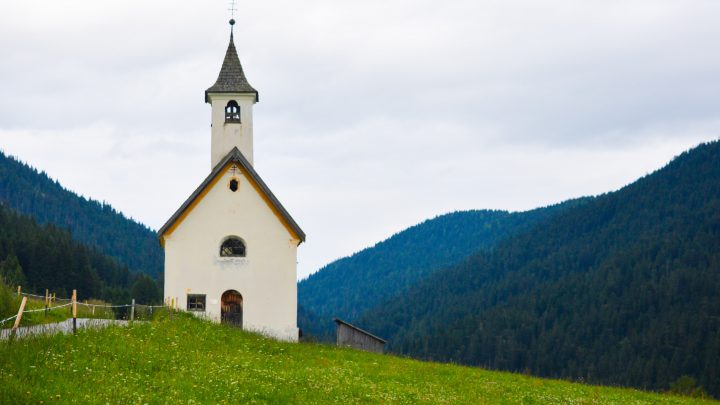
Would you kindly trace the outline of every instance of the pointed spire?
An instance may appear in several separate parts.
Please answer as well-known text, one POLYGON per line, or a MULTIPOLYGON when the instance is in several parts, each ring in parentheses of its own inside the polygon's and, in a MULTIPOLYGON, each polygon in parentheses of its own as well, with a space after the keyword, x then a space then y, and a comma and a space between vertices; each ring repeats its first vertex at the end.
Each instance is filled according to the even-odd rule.
POLYGON ((206 102, 209 102, 208 93, 254 93, 256 96, 256 101, 259 101, 259 93, 249 83, 246 78, 234 44, 234 36, 232 30, 235 21, 231 20, 231 30, 230 41, 221 70, 215 84, 206 90, 205 95, 206 102))

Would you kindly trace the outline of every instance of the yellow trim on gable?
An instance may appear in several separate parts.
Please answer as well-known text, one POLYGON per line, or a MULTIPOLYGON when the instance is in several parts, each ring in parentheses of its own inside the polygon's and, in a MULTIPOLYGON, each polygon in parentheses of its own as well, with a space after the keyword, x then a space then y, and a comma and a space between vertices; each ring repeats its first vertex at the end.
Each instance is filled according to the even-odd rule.
POLYGON ((163 234, 161 239, 161 243, 164 247, 165 238, 171 234, 187 216, 192 209, 202 200, 217 183, 226 171, 227 164, 223 169, 202 191, 195 199, 182 213, 174 222, 163 234))
POLYGON ((298 241, 299 246, 300 236, 294 231, 290 225, 285 219, 283 215, 277 209, 272 203, 269 198, 251 178, 245 175, 244 170, 241 174, 247 179, 256 191, 261 196, 268 206, 273 212, 293 238, 298 241))
MULTIPOLYGON (((207 185, 197 197, 182 213, 174 222, 163 234, 161 240, 161 245, 164 246, 165 240, 166 237, 170 236, 179 225, 195 207, 209 192, 219 181, 225 174, 230 165, 235 164, 235 162, 228 162, 212 181, 207 185)), ((240 174, 252 185, 255 190, 262 198, 275 215, 280 221, 293 238, 297 241, 297 245, 299 245, 301 240, 299 236, 292 228, 279 211, 274 205, 269 198, 253 180, 252 178, 246 175, 243 169, 240 174)))

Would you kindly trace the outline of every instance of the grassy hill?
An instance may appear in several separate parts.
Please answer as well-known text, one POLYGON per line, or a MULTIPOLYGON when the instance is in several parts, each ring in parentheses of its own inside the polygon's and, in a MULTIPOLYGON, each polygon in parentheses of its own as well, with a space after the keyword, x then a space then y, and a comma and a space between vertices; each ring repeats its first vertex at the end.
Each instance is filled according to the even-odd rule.
POLYGON ((237 330, 203 321, 181 314, 174 314, 172 319, 165 318, 149 323, 137 323, 130 328, 114 327, 98 330, 81 330, 77 336, 58 335, 0 343, 0 403, 40 403, 49 401, 88 403, 358 403, 539 403, 691 404, 711 402, 626 389, 599 387, 561 381, 545 380, 521 375, 433 363, 427 363, 391 356, 378 355, 321 345, 281 343, 237 330))

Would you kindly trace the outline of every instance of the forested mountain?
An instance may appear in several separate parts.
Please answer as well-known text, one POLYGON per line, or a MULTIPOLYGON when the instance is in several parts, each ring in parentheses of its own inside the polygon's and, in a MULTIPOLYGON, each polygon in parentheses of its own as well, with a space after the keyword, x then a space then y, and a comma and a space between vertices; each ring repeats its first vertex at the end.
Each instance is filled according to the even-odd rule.
POLYGON ((161 295, 154 282, 146 275, 130 272, 127 267, 119 264, 113 259, 104 255, 94 248, 88 247, 74 240, 69 232, 51 224, 39 225, 31 218, 20 214, 0 203, 0 282, 4 282, 14 288, 18 285, 23 286, 23 291, 44 294, 45 288, 56 293, 58 297, 67 298, 75 288, 80 299, 98 298, 113 302, 125 303, 130 301, 132 289, 150 291, 142 296, 133 296, 143 303, 158 302, 161 295))
POLYGON ((493 250, 483 251, 450 268, 433 273, 401 295, 371 309, 358 321, 359 325, 389 339, 393 352, 419 357, 531 373, 542 376, 579 379, 595 383, 625 385, 662 390, 682 375, 692 376, 713 395, 720 396, 720 142, 712 142, 682 154, 665 167, 616 192, 606 194, 570 208, 498 243, 493 250))
POLYGON ((333 262, 298 284, 299 307, 299 325, 303 331, 322 339, 330 337, 334 329, 333 316, 352 322, 368 309, 404 291, 433 272, 458 262, 481 249, 489 248, 508 236, 527 229, 537 222, 552 216, 570 206, 582 204, 585 200, 576 200, 559 205, 518 213, 484 210, 456 212, 436 217, 398 233, 386 240, 353 255, 333 262))
POLYGON ((0 152, 0 201, 21 213, 31 216, 40 224, 53 224, 61 228, 69 230, 74 239, 87 245, 96 247, 105 254, 114 258, 134 271, 142 272, 157 278, 161 274, 163 265, 163 253, 154 231, 139 223, 127 218, 109 205, 81 197, 65 189, 57 182, 52 180, 44 173, 0 152))

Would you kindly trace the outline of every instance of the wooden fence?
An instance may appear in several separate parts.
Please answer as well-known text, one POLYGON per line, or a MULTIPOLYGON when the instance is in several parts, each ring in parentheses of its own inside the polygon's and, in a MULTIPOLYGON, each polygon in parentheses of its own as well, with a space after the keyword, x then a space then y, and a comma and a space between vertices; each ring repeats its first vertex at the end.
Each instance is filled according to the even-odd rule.
POLYGON ((73 334, 77 334, 77 311, 78 305, 84 306, 91 309, 94 317, 96 308, 110 309, 129 308, 129 318, 130 323, 134 321, 137 307, 143 307, 148 308, 151 316, 154 308, 163 308, 174 309, 174 302, 167 302, 163 305, 151 305, 137 304, 134 298, 130 304, 118 305, 94 304, 78 302, 77 297, 77 290, 73 290, 71 298, 67 299, 57 298, 55 293, 51 294, 47 288, 44 296, 25 293, 22 292, 22 286, 17 286, 17 295, 18 299, 22 298, 17 314, 9 318, 0 321, 0 328, 7 322, 14 320, 14 323, 10 333, 10 338, 13 338, 20 325, 24 314, 42 312, 44 312, 47 317, 50 311, 66 308, 70 308, 72 319, 72 326, 73 334), (44 300, 44 308, 32 310, 25 310, 29 297, 32 297, 44 300), (68 304, 52 306, 56 301, 68 301, 68 304))

